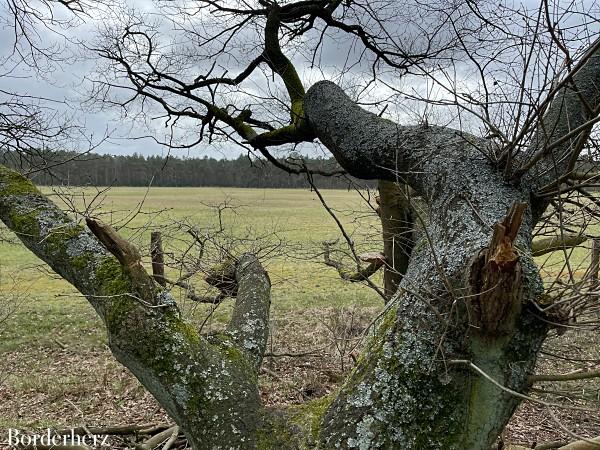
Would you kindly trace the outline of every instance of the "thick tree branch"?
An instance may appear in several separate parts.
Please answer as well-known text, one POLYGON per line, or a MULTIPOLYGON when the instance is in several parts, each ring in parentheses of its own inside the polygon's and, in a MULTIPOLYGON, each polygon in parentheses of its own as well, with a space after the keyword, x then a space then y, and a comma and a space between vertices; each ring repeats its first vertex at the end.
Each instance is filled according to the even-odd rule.
POLYGON ((236 263, 235 278, 238 285, 236 300, 231 319, 226 330, 231 334, 238 347, 248 354, 256 371, 260 366, 267 344, 269 330, 270 282, 269 277, 255 256, 247 254, 241 257, 236 263))
POLYGON ((379 179, 405 182, 422 194, 424 190, 424 178, 441 175, 449 170, 457 171, 457 164, 468 163, 469 153, 475 154, 473 163, 483 158, 479 152, 489 144, 483 140, 447 127, 423 126, 402 126, 364 110, 348 97, 341 88, 329 81, 322 81, 313 85, 307 92, 304 103, 305 112, 315 134, 335 156, 340 165, 352 175, 364 179, 379 179), (452 161, 454 167, 445 166, 452 161))
POLYGON ((515 170, 512 175, 513 181, 523 177, 534 190, 553 182, 572 169, 588 137, 600 111, 600 40, 596 40, 580 61, 565 78, 557 91, 550 96, 547 102, 547 108, 537 127, 531 143, 525 152, 513 154, 515 170))
POLYGON ((281 8, 275 3, 269 12, 265 28, 265 43, 264 58, 267 62, 273 71, 279 75, 284 83, 291 102, 291 124, 299 124, 304 117, 303 108, 303 102, 305 91, 302 83, 295 68, 291 62, 283 53, 280 46, 279 29, 281 8))
POLYGON ((533 241, 531 250, 533 256, 537 257, 554 251, 576 247, 586 241, 587 237, 583 235, 568 234, 564 234, 559 236, 537 239, 533 241))
POLYGON ((95 232, 120 260, 115 259, 88 230, 74 222, 20 174, 0 165, 0 218, 30 250, 84 294, 106 324, 110 349, 117 359, 134 373, 188 435, 193 447, 216 446, 242 447, 256 439, 255 432, 259 424, 260 399, 256 382, 256 374, 264 346, 268 315, 268 293, 270 285, 261 278, 265 274, 256 260, 246 256, 241 257, 238 280, 240 296, 229 332, 205 338, 180 318, 177 306, 170 295, 156 286, 139 262, 137 250, 106 225, 93 220, 87 221, 95 232), (250 328, 257 326, 262 339, 252 340, 255 335, 250 328), (244 410, 243 417, 237 413, 244 410))

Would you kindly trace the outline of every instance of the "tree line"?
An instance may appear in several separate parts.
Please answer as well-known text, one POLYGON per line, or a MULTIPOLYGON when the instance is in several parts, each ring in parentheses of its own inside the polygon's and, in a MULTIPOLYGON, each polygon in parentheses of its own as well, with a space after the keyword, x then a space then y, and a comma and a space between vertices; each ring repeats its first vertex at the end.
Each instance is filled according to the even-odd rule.
MULTIPOLYGON (((241 155, 236 159, 190 158, 147 156, 136 153, 132 155, 85 154, 63 151, 39 151, 26 154, 6 150, 0 154, 0 163, 26 174, 38 185, 92 186, 139 186, 178 187, 211 187, 270 188, 308 188, 309 184, 305 174, 290 174, 263 160, 241 155)), ((346 189, 358 180, 351 177, 339 175, 333 176, 314 175, 314 182, 321 188, 346 189)), ((333 158, 314 158, 302 157, 302 163, 313 170, 327 172, 339 171, 339 167, 333 158)), ((360 181, 361 185, 365 185, 365 181, 360 181)), ((278 161, 284 163, 283 158, 278 161)))

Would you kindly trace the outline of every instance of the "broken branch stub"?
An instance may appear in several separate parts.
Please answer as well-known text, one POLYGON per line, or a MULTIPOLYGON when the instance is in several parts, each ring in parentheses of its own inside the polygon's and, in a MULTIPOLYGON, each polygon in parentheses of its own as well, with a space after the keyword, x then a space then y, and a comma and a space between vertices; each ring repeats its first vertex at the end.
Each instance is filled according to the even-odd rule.
POLYGON ((156 300, 154 294, 154 281, 148 274, 143 266, 141 255, 138 249, 132 244, 123 238, 109 225, 88 217, 86 223, 91 231, 109 252, 115 256, 121 265, 130 277, 133 285, 137 290, 139 295, 146 301, 152 304, 156 304, 156 300))
POLYGON ((503 220, 495 224, 494 231, 489 247, 483 250, 475 260, 471 268, 469 282, 471 290, 470 305, 472 312, 473 324, 480 334, 493 335, 504 334, 510 331, 514 325, 514 321, 519 314, 521 309, 522 286, 519 256, 515 247, 515 241, 528 204, 522 203, 514 203, 503 220))

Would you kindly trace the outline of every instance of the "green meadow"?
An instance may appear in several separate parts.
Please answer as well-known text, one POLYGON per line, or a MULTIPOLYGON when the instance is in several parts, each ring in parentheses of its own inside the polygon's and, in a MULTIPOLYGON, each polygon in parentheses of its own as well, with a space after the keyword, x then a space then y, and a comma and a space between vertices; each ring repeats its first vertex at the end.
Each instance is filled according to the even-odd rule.
MULTIPOLYGON (((46 187, 42 190, 77 220, 88 214, 115 225, 121 233, 140 248, 150 271, 149 247, 151 231, 162 231, 164 253, 177 255, 189 247, 192 240, 184 228, 192 226, 202 234, 219 236, 220 242, 234 241, 236 250, 258 250, 272 280, 272 300, 273 336, 287 335, 289 326, 295 329, 306 328, 308 337, 331 312, 351 308, 364 308, 366 318, 373 316, 383 305, 381 298, 365 285, 344 283, 334 269, 322 263, 322 241, 342 240, 339 228, 321 204, 316 194, 306 190, 204 188, 115 188, 100 193, 94 189, 58 190, 46 187)), ((102 325, 87 302, 70 286, 20 244, 14 235, 0 228, 0 303, 11 316, 0 325, 0 374, 0 398, 7 395, 13 400, 0 403, 0 426, 40 426, 57 423, 73 425, 72 414, 64 415, 64 408, 73 412, 100 407, 94 399, 81 398, 81 393, 99 382, 96 374, 73 362, 83 359, 88 364, 110 365, 104 374, 107 392, 117 396, 131 388, 140 395, 139 388, 112 359, 106 348, 102 325), (26 406, 34 398, 45 398, 43 402, 34 407, 19 407, 15 396, 24 395, 26 406), (61 401, 62 406, 57 411, 47 404, 48 398, 61 401), (69 400, 76 408, 63 401, 75 395, 81 401, 69 400), (54 368, 57 358, 63 360, 64 366, 54 368), (126 381, 114 381, 123 375, 126 381)), ((380 250, 378 221, 373 211, 355 191, 326 190, 323 195, 361 251, 380 250)), ((189 319, 204 324, 205 329, 222 326, 228 316, 232 300, 225 300, 214 312, 211 305, 197 304, 187 299, 184 290, 176 288, 172 291, 189 319)), ((86 414, 109 424, 119 420, 108 413, 86 414)), ((190 279, 198 294, 207 289, 201 276, 190 279)), ((177 278, 178 273, 172 269, 166 273, 172 278, 177 278)))
MULTIPOLYGON (((149 248, 151 231, 161 231, 167 261, 186 252, 188 264, 200 249, 187 231, 191 228, 198 234, 227 247, 232 252, 257 251, 272 280, 271 339, 261 381, 263 400, 268 403, 298 403, 333 390, 352 363, 366 327, 383 307, 382 299, 366 285, 342 282, 335 269, 323 265, 322 242, 338 240, 339 249, 346 249, 340 230, 315 193, 308 190, 209 188, 115 188, 105 191, 90 189, 57 190, 47 187, 42 190, 77 220, 89 215, 111 223, 141 250, 150 271, 149 248)), ((105 425, 165 422, 168 418, 142 386, 110 355, 102 325, 84 298, 21 245, 15 237, 0 225, 0 429, 11 427, 30 429, 51 426, 105 425)), ((322 190, 323 196, 340 221, 359 252, 381 251, 379 219, 364 199, 369 193, 341 190, 322 190)), ((172 292, 187 317, 208 331, 222 327, 228 318, 232 300, 225 300, 216 308, 189 300, 184 289, 174 288, 172 292)), ((587 358, 600 358, 598 344, 590 345, 590 334, 575 332, 567 334, 568 339, 553 337, 548 341, 555 352, 580 353, 587 358)), ((568 277, 564 265, 565 254, 559 251, 539 259, 545 278, 568 277)), ((577 276, 583 275, 589 263, 589 242, 569 252, 572 272, 577 276)), ((510 430, 533 430, 537 419, 529 411, 517 418, 510 430)), ((200 274, 187 280, 198 294, 211 294, 200 274)), ((599 385, 581 385, 585 398, 600 398, 599 385)), ((219 258, 214 245, 207 244, 203 257, 209 262, 219 258)), ((167 270, 168 278, 177 279, 185 271, 173 267, 167 270)), ((333 255, 352 268, 351 258, 340 251, 333 255)), ((381 275, 377 274, 372 281, 381 284, 381 275)))
MULTIPOLYGON (((44 192, 65 209, 78 211, 72 216, 81 221, 83 214, 90 214, 114 225, 147 256, 151 231, 162 231, 165 253, 181 253, 193 241, 179 225, 194 226, 201 233, 224 235, 223 240, 243 240, 240 249, 253 250, 255 245, 267 247, 263 260, 273 282, 273 311, 320 306, 377 305, 382 302, 373 291, 363 286, 343 282, 333 268, 324 265, 320 256, 323 241, 344 240, 335 222, 322 206, 316 194, 307 190, 211 188, 132 188, 119 187, 100 194, 92 189, 55 190, 44 187, 44 192), (219 207, 223 210, 219 219, 219 207)), ((48 308, 58 314, 62 311, 70 314, 87 309, 86 305, 66 282, 60 279, 4 229, 0 246, 1 264, 0 292, 7 296, 19 297, 28 304, 35 299, 35 310, 26 307, 18 308, 22 314, 31 315, 41 308, 48 308)), ((331 190, 322 192, 328 204, 333 209, 360 250, 378 250, 381 244, 377 239, 379 231, 375 214, 355 191, 331 190)), ((34 338, 30 332, 26 333, 9 326, 0 347, 4 351, 14 348, 17 343, 34 338)), ((47 340, 46 327, 35 324, 35 339, 47 340)), ((203 290, 202 280, 198 277, 196 289, 203 290)), ((150 271, 149 257, 145 258, 150 271)))

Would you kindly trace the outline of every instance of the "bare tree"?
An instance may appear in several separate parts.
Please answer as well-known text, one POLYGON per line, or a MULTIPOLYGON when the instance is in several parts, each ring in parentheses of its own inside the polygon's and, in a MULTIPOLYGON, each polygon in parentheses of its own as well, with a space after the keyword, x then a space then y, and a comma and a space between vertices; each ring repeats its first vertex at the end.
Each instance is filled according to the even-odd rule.
MULTIPOLYGON (((531 386, 536 359, 551 328, 565 326, 592 309, 589 293, 567 264, 568 283, 544 280, 533 256, 533 236, 558 228, 560 237, 581 211, 595 216, 594 173, 576 176, 583 167, 582 156, 593 157, 592 130, 600 111, 600 44, 592 30, 596 19, 586 9, 545 2, 536 10, 513 9, 494 3, 410 3, 321 0, 278 3, 264 0, 253 2, 163 2, 179 38, 169 41, 158 26, 134 16, 109 28, 97 52, 108 62, 94 92, 108 103, 132 110, 157 105, 173 131, 172 147, 193 145, 203 140, 229 139, 274 161, 270 148, 319 140, 354 177, 406 183, 428 206, 428 220, 414 216, 421 226, 396 293, 385 308, 353 371, 335 394, 303 406, 285 409, 263 407, 258 396, 257 375, 265 350, 269 316, 269 280, 256 258, 248 254, 235 259, 236 303, 227 331, 205 337, 180 319, 176 303, 143 269, 138 251, 106 225, 88 219, 90 231, 76 225, 19 173, 0 168, 0 217, 32 251, 84 294, 106 324, 112 353, 156 396, 196 448, 389 448, 487 449, 492 445, 531 386), (351 50, 340 71, 348 74, 348 64, 370 69, 372 76, 364 83, 347 83, 353 98, 330 80, 325 65, 308 89, 287 52, 316 63, 327 39, 343 36, 360 50, 353 61, 351 50), (419 125, 400 125, 358 105, 365 89, 384 84, 389 95, 427 104, 419 125), (403 92, 393 77, 425 78, 440 94, 403 92), (447 109, 435 122, 426 109, 437 105, 447 109), (473 86, 458 75, 460 71, 479 76, 473 86), (585 18, 580 26, 568 26, 574 16, 585 18), (308 45, 294 50, 295 41, 308 45), (281 84, 286 94, 277 95, 281 84)), ((310 174, 310 168, 281 165, 287 170, 310 174)), ((563 252, 569 243, 559 238, 563 252)))
POLYGON ((65 98, 56 99, 49 95, 31 93, 21 85, 23 79, 42 79, 50 84, 51 75, 60 64, 71 63, 75 55, 69 49, 70 39, 67 35, 68 31, 80 24, 100 7, 107 5, 108 1, 89 2, 80 0, 5 0, 0 3, 0 22, 3 27, 5 40, 0 57, 0 159, 31 173, 42 170, 52 173, 52 168, 65 162, 65 158, 54 154, 52 150, 66 150, 75 144, 81 156, 96 148, 105 138, 93 139, 77 120, 72 107, 65 98))

